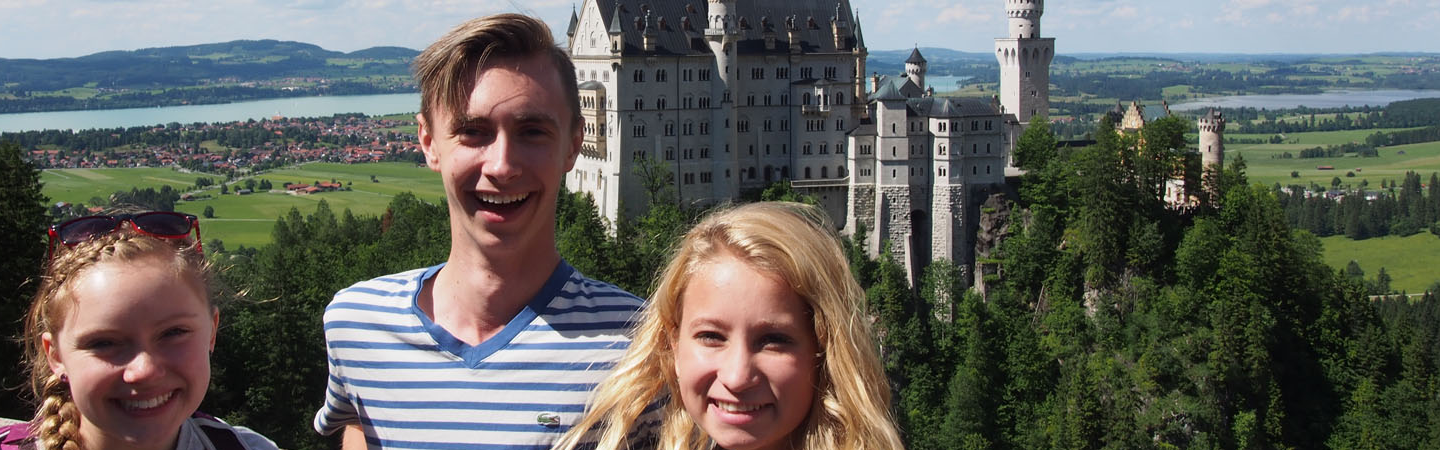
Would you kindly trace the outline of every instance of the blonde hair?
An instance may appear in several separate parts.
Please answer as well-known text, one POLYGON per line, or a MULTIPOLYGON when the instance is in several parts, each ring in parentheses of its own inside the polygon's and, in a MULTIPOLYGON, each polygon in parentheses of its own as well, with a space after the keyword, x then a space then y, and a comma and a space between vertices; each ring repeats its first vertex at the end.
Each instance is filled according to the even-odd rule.
POLYGON ((440 128, 450 125, 433 123, 433 113, 439 108, 448 111, 452 120, 457 120, 465 115, 465 108, 476 80, 475 71, 480 68, 493 56, 508 58, 547 56, 557 71, 573 124, 578 127, 581 122, 579 96, 574 65, 566 51, 557 46, 548 26, 539 19, 519 14, 507 13, 476 18, 460 24, 426 48, 412 63, 412 70, 421 90, 421 113, 431 127, 440 128))
POLYGON ((586 414, 557 444, 558 449, 571 450, 593 432, 598 433, 598 449, 626 449, 628 436, 647 405, 661 398, 659 448, 670 450, 699 450, 708 448, 710 440, 670 393, 679 392, 671 343, 680 325, 684 289, 695 272, 719 258, 733 257, 763 273, 771 273, 787 283, 808 305, 822 358, 816 381, 816 394, 808 417, 792 434, 792 448, 822 450, 899 449, 903 447, 889 410, 890 392, 866 316, 865 294, 849 271, 848 264, 828 219, 819 208, 796 203, 769 202, 748 204, 710 214, 685 235, 659 279, 654 295, 645 309, 628 350, 618 362, 612 375, 597 387, 586 414))
POLYGON ((64 326, 64 319, 75 304, 74 285, 92 268, 106 262, 128 262, 156 256, 166 259, 177 275, 191 281, 204 299, 209 302, 210 265, 198 249, 198 244, 183 240, 158 238, 140 234, 122 227, 115 232, 66 248, 59 244, 53 259, 47 262, 36 294, 26 317, 23 337, 32 393, 39 404, 31 424, 38 450, 77 450, 81 448, 78 430, 80 415, 69 390, 68 381, 51 370, 42 337, 46 332, 57 337, 64 326))

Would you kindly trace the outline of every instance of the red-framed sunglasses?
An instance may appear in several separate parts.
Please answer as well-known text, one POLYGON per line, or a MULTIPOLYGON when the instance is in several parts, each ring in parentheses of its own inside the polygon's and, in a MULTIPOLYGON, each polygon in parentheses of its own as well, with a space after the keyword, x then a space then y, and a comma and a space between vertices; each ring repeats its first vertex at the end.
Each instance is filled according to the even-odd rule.
POLYGON ((128 222, 136 232, 155 237, 170 239, 184 239, 194 230, 197 250, 203 251, 200 247, 201 238, 198 219, 195 215, 163 211, 155 211, 137 214, 101 215, 77 218, 48 227, 49 249, 47 253, 47 259, 52 256, 57 242, 71 247, 87 240, 113 232, 128 222))

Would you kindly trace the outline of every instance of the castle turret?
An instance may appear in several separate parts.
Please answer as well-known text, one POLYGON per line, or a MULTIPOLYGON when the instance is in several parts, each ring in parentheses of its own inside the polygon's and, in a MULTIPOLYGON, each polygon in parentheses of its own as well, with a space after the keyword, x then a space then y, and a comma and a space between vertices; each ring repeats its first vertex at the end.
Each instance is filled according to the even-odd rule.
MULTIPOLYGON (((739 171, 738 152, 732 152, 731 147, 737 140, 736 128, 737 116, 733 95, 737 91, 738 53, 736 44, 739 38, 739 25, 736 7, 737 0, 707 0, 707 25, 704 31, 706 41, 714 58, 717 76, 712 78, 711 90, 721 98, 718 108, 712 107, 711 114, 713 126, 711 153, 722 156, 713 158, 715 173, 730 173, 739 171)), ((712 198, 733 198, 739 195, 739 184, 729 177, 716 177, 713 186, 712 198)))
POLYGON ((917 46, 905 62, 905 69, 907 77, 922 91, 926 90, 925 78, 928 66, 927 60, 922 56, 917 46))
POLYGON ((625 43, 624 40, 624 33, 621 20, 621 9, 618 2, 611 16, 612 18, 608 31, 611 44, 611 53, 617 55, 623 51, 625 43))
POLYGON ((1040 38, 1040 19, 1043 13, 1043 0, 1005 0, 1009 26, 1009 37, 996 39, 996 56, 1001 68, 1001 101, 1005 113, 1012 114, 1020 124, 1027 125, 1033 116, 1048 116, 1049 102, 1049 66, 1054 56, 1054 38, 1040 38))
POLYGON ((1041 30, 1040 25, 1040 19, 1043 14, 1044 0, 1006 0, 1009 29, 1009 36, 1016 39, 1039 38, 1041 30))
POLYGON ((1202 158, 1202 166, 1205 171, 1216 170, 1224 163, 1224 143, 1223 134, 1225 127, 1225 121, 1220 111, 1212 108, 1198 119, 1199 141, 1199 148, 1202 158))

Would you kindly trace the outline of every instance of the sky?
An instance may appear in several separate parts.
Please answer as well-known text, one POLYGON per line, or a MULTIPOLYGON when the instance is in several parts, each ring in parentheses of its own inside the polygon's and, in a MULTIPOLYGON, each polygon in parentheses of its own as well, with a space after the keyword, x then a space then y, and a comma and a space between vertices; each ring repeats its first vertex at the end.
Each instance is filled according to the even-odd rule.
MULTIPOLYGON (((242 39, 275 39, 312 43, 330 50, 347 52, 377 46, 400 46, 420 50, 463 19, 498 12, 526 12, 541 17, 563 36, 575 0, 0 0, 0 58, 70 58, 105 51, 211 43, 242 39)), ((1050 0, 1042 20, 1042 37, 1055 37, 1057 53, 1309 53, 1440 52, 1440 0, 1050 0)), ((936 47, 975 52, 993 52, 993 39, 1005 35, 1004 0, 850 0, 859 13, 868 49, 877 50, 936 47)))

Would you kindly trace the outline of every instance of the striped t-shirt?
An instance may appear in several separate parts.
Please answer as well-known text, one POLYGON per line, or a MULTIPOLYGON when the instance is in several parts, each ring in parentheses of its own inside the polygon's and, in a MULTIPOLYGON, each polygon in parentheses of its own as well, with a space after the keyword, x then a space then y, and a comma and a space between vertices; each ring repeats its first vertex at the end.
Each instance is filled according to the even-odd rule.
POLYGON ((444 264, 360 282, 337 293, 323 316, 330 370, 326 402, 316 415, 314 428, 327 435, 353 423, 362 424, 369 445, 397 449, 546 449, 582 416, 590 391, 604 378, 629 344, 629 331, 643 301, 614 286, 586 278, 562 261, 533 300, 497 334, 475 347, 464 343, 436 324, 418 308, 416 299, 424 281, 433 277, 444 264))

